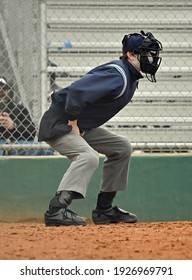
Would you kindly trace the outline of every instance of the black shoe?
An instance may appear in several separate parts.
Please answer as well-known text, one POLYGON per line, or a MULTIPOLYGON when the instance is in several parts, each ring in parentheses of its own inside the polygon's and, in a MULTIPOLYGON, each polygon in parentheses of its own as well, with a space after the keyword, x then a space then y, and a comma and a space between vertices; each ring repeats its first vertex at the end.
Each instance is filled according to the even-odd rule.
POLYGON ((81 225, 85 226, 86 224, 86 223, 85 219, 82 218, 70 210, 66 208, 60 208, 58 212, 54 213, 50 213, 48 210, 44 215, 45 226, 68 226, 73 225, 77 226, 81 225))
POLYGON ((106 210, 98 210, 96 209, 92 211, 92 219, 95 224, 106 224, 123 222, 124 223, 133 223, 137 222, 137 218, 136 215, 135 215, 117 207, 118 206, 116 206, 106 210))

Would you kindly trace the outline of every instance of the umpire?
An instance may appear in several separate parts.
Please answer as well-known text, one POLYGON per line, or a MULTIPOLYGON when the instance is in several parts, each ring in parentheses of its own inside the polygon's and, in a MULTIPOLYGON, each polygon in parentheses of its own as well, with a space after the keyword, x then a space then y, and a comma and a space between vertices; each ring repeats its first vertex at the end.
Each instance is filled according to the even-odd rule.
POLYGON ((67 87, 59 90, 52 93, 52 104, 42 117, 39 129, 39 141, 45 141, 55 150, 60 154, 67 157, 71 162, 60 183, 55 195, 49 203, 49 209, 44 213, 45 225, 50 226, 86 225, 86 220, 68 209, 68 207, 74 199, 84 198, 91 178, 98 166, 99 162, 99 158, 98 153, 106 155, 103 167, 100 190, 97 199, 96 207, 92 212, 92 219, 95 224, 106 224, 122 222, 129 223, 133 223, 137 221, 136 215, 121 209, 113 205, 113 200, 117 192, 125 190, 128 183, 128 174, 131 156, 131 146, 127 138, 113 133, 101 127, 105 123, 115 115, 131 101, 138 84, 138 80, 143 78, 141 71, 152 82, 156 82, 155 74, 159 67, 161 60, 159 53, 162 49, 162 45, 150 32, 146 33, 142 32, 125 35, 122 41, 122 55, 119 60, 111 61, 93 69, 84 76, 67 87))

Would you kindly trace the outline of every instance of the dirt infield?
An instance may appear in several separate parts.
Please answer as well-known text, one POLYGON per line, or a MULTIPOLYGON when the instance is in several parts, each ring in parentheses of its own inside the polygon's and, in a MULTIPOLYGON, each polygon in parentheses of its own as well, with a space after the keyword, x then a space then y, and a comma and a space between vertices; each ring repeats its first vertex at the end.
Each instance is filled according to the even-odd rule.
POLYGON ((192 260, 192 221, 186 222, 163 222, 152 223, 123 224, 103 225, 97 226, 90 223, 85 227, 47 227, 42 223, 0 223, 0 259, 3 260, 76 260, 99 260, 103 259, 110 260, 156 260, 192 260))

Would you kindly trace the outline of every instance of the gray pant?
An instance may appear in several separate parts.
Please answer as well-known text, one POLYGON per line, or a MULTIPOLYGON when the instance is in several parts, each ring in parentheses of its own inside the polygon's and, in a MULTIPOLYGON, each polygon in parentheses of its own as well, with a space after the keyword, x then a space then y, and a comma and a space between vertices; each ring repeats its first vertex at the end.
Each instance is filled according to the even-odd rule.
POLYGON ((78 192, 84 197, 85 197, 88 185, 92 176, 97 168, 99 163, 99 154, 103 154, 107 157, 104 161, 100 190, 106 192, 110 192, 124 190, 126 189, 128 182, 128 174, 131 155, 131 145, 125 137, 115 134, 103 128, 99 127, 88 132, 82 137, 72 131, 68 134, 55 140, 48 141, 47 143, 55 150, 62 155, 68 157, 71 163, 68 169, 65 173, 59 185, 58 190, 59 191, 65 190, 78 192))

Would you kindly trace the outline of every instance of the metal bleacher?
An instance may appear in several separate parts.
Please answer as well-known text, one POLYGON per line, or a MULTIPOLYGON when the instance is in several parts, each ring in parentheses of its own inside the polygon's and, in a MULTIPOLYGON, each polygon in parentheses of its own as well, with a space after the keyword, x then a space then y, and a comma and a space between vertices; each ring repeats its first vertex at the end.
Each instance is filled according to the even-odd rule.
POLYGON ((192 39, 191 35, 192 29, 192 1, 164 0, 150 1, 140 1, 120 0, 96 1, 92 0, 84 1, 77 0, 71 1, 47 0, 47 20, 48 60, 52 62, 46 67, 49 75, 54 74, 56 84, 60 87, 65 87, 83 75, 93 67, 114 59, 118 59, 121 54, 121 41, 124 35, 133 32, 138 32, 142 29, 154 33, 155 37, 162 42, 164 49, 162 55, 163 60, 159 70, 156 75, 157 83, 151 83, 145 78, 140 81, 139 86, 130 104, 103 126, 108 129, 128 137, 135 148, 147 151, 160 150, 190 151, 192 147, 192 39))

